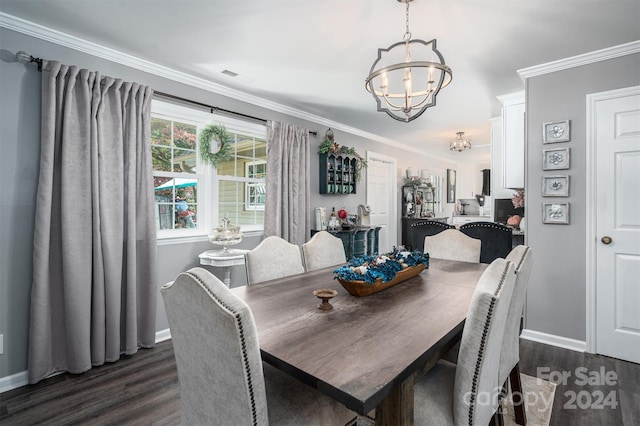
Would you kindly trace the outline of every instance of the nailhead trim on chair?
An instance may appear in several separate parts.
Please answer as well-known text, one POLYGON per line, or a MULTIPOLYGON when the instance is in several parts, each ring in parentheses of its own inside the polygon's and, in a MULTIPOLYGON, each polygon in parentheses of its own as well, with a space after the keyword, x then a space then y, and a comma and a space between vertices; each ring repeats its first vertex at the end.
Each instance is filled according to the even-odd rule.
POLYGON ((418 227, 426 225, 434 225, 438 227, 442 227, 444 229, 451 229, 455 228, 455 226, 445 223, 437 221, 431 220, 424 220, 426 221, 417 222, 410 224, 410 227, 418 227))
POLYGON ((497 296, 501 289, 507 276, 508 267, 510 262, 508 262, 504 270, 498 286, 491 300, 486 320, 484 325, 480 347, 476 363, 473 377, 468 416, 469 426, 473 426, 473 420, 475 412, 474 408, 475 408, 474 402, 475 402, 478 385, 479 371, 484 356, 484 352, 488 331, 491 325, 493 311, 497 296))
POLYGON ((213 299, 234 316, 239 330, 243 362, 247 379, 247 383, 251 405, 252 416, 253 420, 253 425, 257 426, 257 418, 256 405, 252 380, 252 376, 246 348, 246 343, 243 326, 242 319, 239 313, 231 308, 214 294, 210 290, 199 276, 191 272, 185 272, 197 281, 213 299))
MULTIPOLYGON (((503 230, 507 232, 506 226, 490 222, 470 222, 472 223, 468 223, 461 225, 459 229, 467 229, 477 227, 493 228, 496 229, 503 230)), ((510 229, 509 232, 511 232, 510 229)))

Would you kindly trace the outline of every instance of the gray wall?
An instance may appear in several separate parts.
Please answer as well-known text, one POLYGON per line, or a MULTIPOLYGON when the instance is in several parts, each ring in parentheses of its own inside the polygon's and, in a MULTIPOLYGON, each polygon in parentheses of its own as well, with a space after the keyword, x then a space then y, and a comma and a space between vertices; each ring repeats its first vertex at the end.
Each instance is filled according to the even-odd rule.
POLYGON ((586 268, 586 152, 585 148, 586 128, 586 95, 640 84, 640 55, 636 54, 531 78, 526 81, 527 141, 526 153, 527 159, 526 186, 527 243, 534 249, 535 262, 528 291, 526 328, 533 330, 583 341, 586 337, 586 268), (556 172, 570 175, 570 197, 566 199, 570 204, 570 225, 551 225, 542 223, 542 201, 555 200, 541 197, 541 176, 557 174, 552 171, 542 172, 542 150, 548 147, 571 147, 571 169, 556 172), (542 146, 542 123, 565 119, 571 120, 571 142, 542 146))
MULTIPOLYGON (((30 289, 32 280, 32 242, 39 160, 40 94, 40 75, 34 66, 16 63, 13 55, 22 49, 33 55, 99 71, 103 74, 149 85, 156 90, 267 119, 284 121, 318 131, 319 135, 313 142, 319 146, 327 127, 208 92, 86 54, 0 27, 0 136, 1 140, 0 171, 1 182, 0 213, 0 332, 4 336, 4 355, 0 355, 0 378, 24 371, 27 367, 27 357, 30 289)), ((355 147, 362 156, 369 150, 397 158, 399 186, 404 171, 409 165, 422 168, 455 168, 455 163, 444 163, 334 129, 338 143, 355 147)), ((162 245, 158 247, 159 286, 174 279, 179 273, 198 264, 198 253, 212 248, 204 238, 202 242, 162 245)), ((312 207, 344 207, 354 212, 357 205, 365 202, 366 185, 361 181, 356 195, 318 195, 318 162, 312 156, 311 169, 312 207)), ((243 267, 234 267, 232 274, 232 285, 242 285, 245 281, 243 267)), ((157 330, 167 329, 167 323, 161 301, 158 307, 157 330)), ((247 238, 239 247, 252 248, 260 241, 260 237, 247 238)), ((216 270, 216 275, 221 276, 221 271, 216 270)), ((398 223, 398 239, 401 227, 398 223)))

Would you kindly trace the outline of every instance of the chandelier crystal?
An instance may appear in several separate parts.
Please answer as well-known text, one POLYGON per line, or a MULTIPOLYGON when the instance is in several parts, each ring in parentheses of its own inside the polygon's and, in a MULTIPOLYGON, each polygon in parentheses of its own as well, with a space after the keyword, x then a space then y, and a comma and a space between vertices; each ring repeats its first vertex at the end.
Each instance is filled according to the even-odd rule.
POLYGON ((436 47, 436 38, 428 42, 418 39, 412 40, 409 28, 409 3, 413 0, 396 0, 402 3, 406 3, 406 30, 402 41, 394 44, 385 49, 379 47, 377 57, 365 82, 365 87, 373 96, 377 103, 377 111, 386 113, 393 118, 400 121, 409 122, 417 118, 428 108, 436 105, 436 96, 440 90, 452 81, 452 70, 446 65, 443 57, 436 47), (421 58, 416 61, 412 58, 421 58))
POLYGON ((461 152, 467 149, 471 149, 471 143, 470 139, 464 137, 464 132, 457 132, 457 138, 450 140, 450 150, 455 151, 461 152))

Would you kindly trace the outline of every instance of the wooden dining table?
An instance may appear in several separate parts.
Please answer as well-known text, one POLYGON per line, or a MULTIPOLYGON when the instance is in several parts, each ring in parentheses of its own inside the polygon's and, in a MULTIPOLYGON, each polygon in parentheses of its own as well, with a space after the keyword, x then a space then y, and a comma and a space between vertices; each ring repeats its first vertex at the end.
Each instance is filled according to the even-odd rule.
POLYGON ((429 267, 417 276, 378 293, 364 297, 351 296, 334 278, 333 267, 252 285, 231 289, 234 293, 244 300, 251 308, 256 324, 260 348, 263 360, 334 399, 360 415, 366 415, 375 409, 376 425, 413 425, 414 382, 433 366, 460 338, 472 294, 478 280, 488 265, 435 259, 431 259, 429 267), (319 301, 312 292, 319 287, 337 290, 337 295, 331 300, 332 310, 318 310, 319 301))

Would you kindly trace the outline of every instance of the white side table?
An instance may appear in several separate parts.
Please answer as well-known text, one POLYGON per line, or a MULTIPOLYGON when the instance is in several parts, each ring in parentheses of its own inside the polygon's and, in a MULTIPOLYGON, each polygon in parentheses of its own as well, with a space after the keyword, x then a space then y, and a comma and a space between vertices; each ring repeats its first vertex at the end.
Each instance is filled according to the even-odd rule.
POLYGON ((223 255, 221 250, 209 250, 199 254, 200 264, 205 265, 209 265, 215 267, 222 267, 224 272, 224 277, 223 282, 228 288, 230 284, 231 266, 244 265, 245 261, 244 258, 244 254, 250 250, 234 249, 229 249, 228 253, 223 255))

